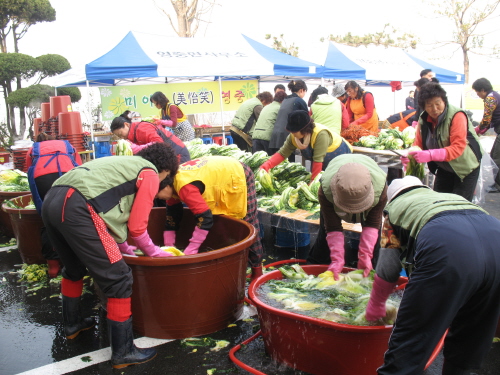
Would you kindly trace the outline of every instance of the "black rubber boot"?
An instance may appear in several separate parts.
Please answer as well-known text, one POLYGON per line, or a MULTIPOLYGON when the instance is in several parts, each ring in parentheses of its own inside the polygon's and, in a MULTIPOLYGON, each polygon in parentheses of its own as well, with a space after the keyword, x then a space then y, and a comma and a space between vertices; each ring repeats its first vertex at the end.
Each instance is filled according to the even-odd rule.
POLYGON ((471 375, 471 370, 465 369, 460 368, 454 365, 450 362, 445 359, 443 365, 442 371, 442 375, 471 375))
POLYGON ((91 329, 95 324, 95 318, 88 318, 82 319, 80 312, 80 297, 74 297, 76 298, 69 297, 62 295, 62 308, 63 314, 64 328, 65 334, 67 339, 74 339, 81 331, 91 329))
POLYGON ((108 319, 108 330, 112 353, 111 363, 113 368, 118 369, 131 365, 144 363, 154 358, 157 354, 155 348, 146 348, 142 349, 135 346, 133 342, 132 317, 123 322, 115 321, 108 319))

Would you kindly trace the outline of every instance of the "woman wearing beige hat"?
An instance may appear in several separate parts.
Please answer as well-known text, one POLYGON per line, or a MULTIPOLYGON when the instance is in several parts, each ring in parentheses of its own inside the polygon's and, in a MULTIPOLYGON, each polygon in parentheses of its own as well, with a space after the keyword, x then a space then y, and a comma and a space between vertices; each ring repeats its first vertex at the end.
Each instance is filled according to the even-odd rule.
POLYGON ((380 168, 375 161, 365 155, 355 154, 346 154, 337 157, 331 161, 322 176, 318 196, 321 209, 320 226, 315 245, 312 247, 307 262, 314 264, 330 264, 328 270, 332 272, 336 280, 344 265, 344 238, 342 221, 353 223, 361 223, 362 229, 359 245, 357 267, 364 270, 365 278, 373 268, 372 264, 373 252, 378 239, 382 220, 382 213, 387 200, 386 174, 380 168))
POLYGON ((324 171, 331 160, 339 155, 352 152, 349 143, 343 139, 340 135, 332 132, 327 128, 319 123, 315 124, 314 120, 310 117, 307 111, 303 110, 296 110, 289 113, 286 128, 289 134, 283 146, 267 161, 259 168, 268 171, 285 160, 298 148, 303 158, 312 161, 311 172, 311 182, 323 169, 324 171))

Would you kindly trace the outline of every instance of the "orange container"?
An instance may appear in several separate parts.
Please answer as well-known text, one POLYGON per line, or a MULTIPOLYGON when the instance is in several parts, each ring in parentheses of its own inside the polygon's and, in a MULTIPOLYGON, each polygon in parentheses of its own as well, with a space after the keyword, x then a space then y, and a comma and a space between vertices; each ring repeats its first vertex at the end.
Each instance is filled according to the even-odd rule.
POLYGON ((47 122, 51 116, 50 115, 50 102, 48 103, 41 103, 41 114, 42 122, 47 122))
POLYGON ((36 139, 37 136, 40 132, 40 127, 42 123, 42 118, 34 118, 33 123, 33 130, 34 138, 36 139))
POLYGON ((72 112, 71 100, 70 96, 66 95, 61 95, 63 96, 58 96, 50 97, 50 118, 54 118, 59 116, 59 113, 63 113, 72 112))
MULTIPOLYGON (((245 293, 246 271, 249 247, 253 244, 256 238, 256 229, 246 222, 222 215, 214 215, 214 224, 197 255, 161 258, 141 257, 123 257, 132 270, 133 277, 132 309, 134 330, 148 337, 171 339, 177 339, 208 334, 224 329, 242 315, 245 293), (205 251, 210 248, 215 250, 205 251)), ((163 232, 166 209, 158 207, 152 209, 149 219, 148 231, 153 242, 158 245, 163 244, 163 232)), ((195 225, 194 215, 188 210, 184 210, 183 218, 177 236, 176 246, 182 249, 187 246, 195 225)))
MULTIPOLYGON (((41 229, 43 226, 43 221, 36 209, 23 209, 9 208, 4 203, 2 206, 2 210, 9 214, 15 237, 17 241, 18 250, 24 263, 31 264, 46 264, 46 261, 43 256, 41 251, 42 247, 41 236, 41 229)), ((30 194, 11 199, 19 206, 24 207, 28 205, 32 199, 32 195, 30 194)))
MULTIPOLYGON (((392 330, 392 326, 355 326, 337 323, 277 309, 266 304, 258 297, 258 290, 261 285, 270 280, 283 278, 281 272, 277 270, 262 275, 249 286, 248 295, 257 308, 263 338, 267 353, 276 361, 298 370, 317 375, 369 375, 376 373, 376 369, 382 365, 392 330)), ((303 265, 303 269, 307 274, 318 275, 327 270, 327 265, 303 265)), ((428 360, 427 367, 432 363, 442 348, 444 341, 444 335, 428 360)), ((397 283, 405 285, 407 278, 401 277, 397 283)))
POLYGON ((67 112, 63 113, 58 113, 58 120, 59 134, 64 135, 83 134, 83 130, 81 121, 80 112, 67 112))

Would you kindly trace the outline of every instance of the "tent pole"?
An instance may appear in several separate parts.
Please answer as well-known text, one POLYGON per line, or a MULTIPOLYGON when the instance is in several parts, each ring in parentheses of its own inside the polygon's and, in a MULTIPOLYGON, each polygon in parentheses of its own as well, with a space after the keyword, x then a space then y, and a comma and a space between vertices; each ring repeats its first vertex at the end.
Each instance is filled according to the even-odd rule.
POLYGON ((95 152, 94 139, 94 135, 92 119, 91 105, 90 90, 89 81, 87 80, 86 79, 87 97, 87 109, 89 113, 90 117, 90 126, 91 140, 93 157, 95 160, 95 152))
POLYGON ((219 87, 220 105, 221 122, 222 128, 222 135, 223 139, 222 143, 225 144, 225 131, 223 115, 223 106, 222 87, 221 77, 220 75, 218 79, 219 83, 219 87))

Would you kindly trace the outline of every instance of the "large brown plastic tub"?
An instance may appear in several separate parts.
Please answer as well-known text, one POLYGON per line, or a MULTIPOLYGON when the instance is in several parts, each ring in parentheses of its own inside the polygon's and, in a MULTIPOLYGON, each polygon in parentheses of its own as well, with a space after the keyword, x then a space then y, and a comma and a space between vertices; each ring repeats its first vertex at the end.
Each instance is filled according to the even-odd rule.
MULTIPOLYGON (((11 238, 15 237, 10 217, 8 213, 3 210, 0 210, 0 233, 7 237, 11 238)), ((4 201, 17 197, 30 194, 31 193, 26 191, 14 192, 10 192, 0 191, 0 205, 3 205, 4 201)))
MULTIPOLYGON (((214 224, 202 246, 198 255, 162 258, 140 257, 123 257, 133 271, 133 280, 132 309, 134 330, 143 335, 155 338, 176 339, 209 334, 223 329, 240 317, 242 313, 245 294, 246 271, 249 247, 256 241, 256 229, 246 222, 222 215, 214 216, 214 224), (205 252, 209 248, 214 250, 205 252)), ((163 245, 163 231, 165 220, 165 208, 153 208, 149 219, 148 231, 154 243, 158 245, 163 245)), ((185 248, 192 234, 195 222, 192 213, 185 209, 181 229, 177 234, 176 247, 185 248)))
MULTIPOLYGON (((46 261, 43 256, 41 251, 42 247, 41 238, 41 230, 43 223, 41 218, 36 209, 19 209, 7 207, 5 203, 2 206, 2 210, 6 212, 10 217, 14 234, 17 241, 18 250, 24 263, 31 264, 46 264, 46 261)), ((17 206, 24 207, 29 205, 33 195, 30 194, 11 199, 17 206)))

